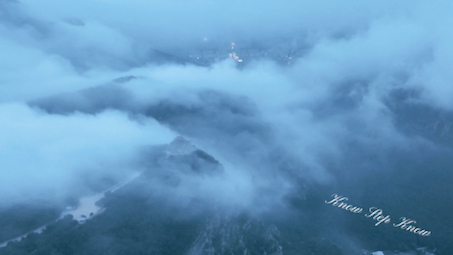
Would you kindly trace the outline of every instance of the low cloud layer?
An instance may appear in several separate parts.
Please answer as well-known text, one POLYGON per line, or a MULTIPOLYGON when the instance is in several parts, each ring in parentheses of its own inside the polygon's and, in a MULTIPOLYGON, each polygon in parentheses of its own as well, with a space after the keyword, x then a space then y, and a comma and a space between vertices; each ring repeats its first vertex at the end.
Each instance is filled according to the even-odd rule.
POLYGON ((141 123, 133 122, 129 120, 126 114, 116 111, 106 111, 97 115, 90 115, 79 113, 68 116, 49 115, 39 110, 20 103, 1 104, 0 111, 1 119, 5 120, 2 125, 0 139, 2 146, 0 152, 2 164, 1 181, 2 205, 19 201, 24 202, 31 200, 57 201, 72 196, 89 192, 86 181, 90 179, 96 180, 106 176, 113 178, 117 181, 125 178, 135 170, 129 167, 137 152, 137 147, 153 144, 162 144, 173 138, 175 134, 152 120, 147 120, 141 123))
MULTIPOLYGON (((86 175, 94 179, 106 176, 117 180, 131 172, 141 170, 136 161, 141 147, 168 143, 177 135, 182 135, 223 163, 227 174, 219 179, 190 179, 176 190, 163 187, 159 190, 173 199, 199 198, 222 205, 271 210, 272 206, 285 204, 287 195, 296 193, 306 182, 333 186, 339 183, 338 176, 352 176, 362 168, 376 170, 376 166, 391 166, 385 158, 395 150, 410 151, 419 147, 445 149, 431 136, 411 133, 397 122, 403 105, 418 105, 439 113, 449 113, 453 108, 451 82, 452 46, 450 2, 431 4, 421 1, 388 1, 372 3, 357 1, 302 3, 283 1, 277 3, 253 1, 168 1, 161 3, 127 1, 86 1, 0 1, 0 112, 0 158, 2 162, 0 191, 5 204, 25 201, 30 198, 44 197, 60 199, 85 188, 86 175), (227 55, 206 67, 189 61, 191 53, 206 50, 232 51, 232 42, 242 48, 283 52, 284 64, 267 57, 253 59, 241 66, 227 55), (291 61, 287 55, 293 48, 298 52, 291 61), (356 156, 357 162, 350 162, 356 156)), ((441 136, 449 136, 448 130, 441 136)))

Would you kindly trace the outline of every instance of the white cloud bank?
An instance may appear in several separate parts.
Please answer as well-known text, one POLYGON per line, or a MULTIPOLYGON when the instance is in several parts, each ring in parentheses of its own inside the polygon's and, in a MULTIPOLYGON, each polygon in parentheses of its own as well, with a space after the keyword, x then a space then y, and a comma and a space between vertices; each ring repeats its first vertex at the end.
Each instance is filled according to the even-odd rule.
MULTIPOLYGON (((127 109, 109 109, 96 115, 77 113, 65 116, 48 114, 29 107, 25 103, 48 96, 74 92, 106 83, 118 77, 133 75, 140 78, 118 86, 133 94, 131 105, 139 109, 165 100, 187 107, 200 107, 211 117, 192 129, 186 126, 176 131, 187 134, 208 151, 226 158, 246 169, 274 167, 266 164, 265 160, 275 147, 304 163, 308 169, 301 174, 323 182, 332 181, 328 170, 322 165, 322 158, 341 157, 346 136, 370 144, 384 139, 392 144, 406 144, 406 140, 394 127, 391 113, 383 101, 394 88, 421 90, 420 101, 446 109, 453 109, 453 78, 449 69, 453 63, 452 29, 451 2, 401 1, 364 2, 360 1, 318 1, 314 2, 278 1, 138 1, 1 1, 0 21, 0 129, 2 168, 0 172, 1 189, 12 200, 55 190, 61 196, 80 172, 92 171, 103 173, 129 160, 138 145, 168 143, 175 133, 151 121, 141 124, 127 118, 127 109), (271 44, 286 40, 306 47, 306 52, 290 66, 282 67, 268 60, 254 62, 240 71, 228 60, 208 68, 176 65, 155 66, 149 54, 150 49, 179 52, 201 46, 205 37, 216 48, 234 41, 271 44), (253 112, 248 116, 227 115, 227 107, 199 95, 205 90, 212 90, 251 104, 237 106, 253 112), (262 131, 233 129, 244 126, 258 126, 262 131)), ((390 144, 376 143, 384 148, 390 144)))

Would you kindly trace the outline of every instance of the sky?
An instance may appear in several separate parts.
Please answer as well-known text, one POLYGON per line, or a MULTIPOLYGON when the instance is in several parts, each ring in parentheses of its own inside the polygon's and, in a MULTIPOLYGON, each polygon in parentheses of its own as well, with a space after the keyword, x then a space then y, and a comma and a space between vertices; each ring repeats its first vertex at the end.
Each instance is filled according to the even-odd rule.
MULTIPOLYGON (((85 181, 106 176, 118 180, 141 169, 137 164, 140 148, 170 143, 177 135, 182 135, 219 160, 227 168, 223 179, 210 180, 190 179, 177 190, 161 188, 161 192, 193 198, 197 197, 222 205, 266 210, 273 205, 282 203, 282 199, 300 185, 299 179, 324 185, 335 185, 338 175, 331 168, 352 155, 361 158, 357 148, 367 148, 364 152, 384 157, 394 150, 411 150, 418 147, 442 147, 426 137, 408 135, 398 125, 394 96, 399 93, 414 95, 403 98, 403 102, 425 106, 440 112, 450 112, 453 108, 453 78, 449 68, 453 65, 452 1, 388 1, 368 2, 352 0, 346 1, 166 1, 156 2, 133 0, 125 2, 112 0, 18 1, 0 0, 0 151, 0 206, 26 202, 31 199, 60 200, 70 195, 89 192, 85 181), (289 65, 282 65, 270 58, 255 59, 240 69, 232 59, 226 58, 206 67, 192 64, 162 63, 155 60, 152 50, 181 55, 203 47, 228 49, 231 42, 267 47, 285 43, 305 50, 289 65), (133 77, 124 81, 116 80, 122 77, 133 77)), ((376 168, 361 161, 357 166, 342 170, 346 176, 361 167, 376 168)))

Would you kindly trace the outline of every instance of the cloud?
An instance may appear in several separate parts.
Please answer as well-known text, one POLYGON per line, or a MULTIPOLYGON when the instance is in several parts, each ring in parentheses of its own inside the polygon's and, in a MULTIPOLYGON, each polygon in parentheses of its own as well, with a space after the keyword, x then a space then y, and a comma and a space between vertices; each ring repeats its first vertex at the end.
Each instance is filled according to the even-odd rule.
MULTIPOLYGON (((433 215, 444 215, 435 207, 443 202, 443 194, 451 193, 448 168, 453 139, 450 131, 452 111, 451 69, 453 56, 451 3, 446 1, 431 3, 423 1, 386 1, 366 2, 357 0, 304 2, 177 0, 154 2, 141 0, 49 1, 0 1, 0 79, 0 180, 1 206, 37 199, 58 201, 72 195, 79 196, 100 188, 105 180, 118 181, 135 171, 154 171, 152 177, 145 183, 150 199, 163 199, 169 208, 184 209, 187 214, 200 214, 215 208, 227 215, 242 211, 280 216, 290 211, 317 223, 341 243, 357 246, 356 239, 343 235, 344 226, 328 226, 314 219, 329 214, 312 202, 332 190, 350 197, 359 203, 385 207, 402 213, 416 211, 419 204, 426 204, 433 215), (177 170, 168 172, 149 168, 151 146, 169 143, 177 135, 182 135, 224 164, 224 173, 212 176, 198 175, 177 170), (233 51, 244 61, 239 63, 228 57, 233 51), (400 203, 401 199, 411 200, 414 205, 400 203), (157 178, 167 174, 172 178, 157 178)), ((432 230, 441 234, 442 226, 432 230)))
POLYGON ((140 124, 129 120, 126 114, 116 111, 107 111, 94 116, 78 113, 68 116, 49 115, 20 103, 11 103, 0 105, 0 117, 3 121, 1 126, 0 139, 2 146, 0 150, 0 159, 2 163, 2 169, 0 173, 1 189, 2 194, 10 194, 4 196, 1 203, 3 205, 13 202, 23 202, 35 199, 48 201, 59 200, 88 191, 85 180, 92 178, 99 178, 107 176, 118 180, 137 170, 131 168, 138 147, 146 145, 167 143, 175 134, 151 120, 146 120, 140 124))
MULTIPOLYGON (((450 15, 445 11, 450 4, 428 5, 421 1, 384 1, 372 3, 357 1, 302 3, 291 1, 177 1, 153 2, 136 0, 127 2, 99 1, 40 1, 2 2, 4 24, 0 25, 2 57, 9 60, 0 63, 0 98, 5 138, 12 137, 5 148, 19 146, 20 150, 5 149, 5 158, 30 156, 34 163, 7 161, 12 169, 31 169, 35 164, 46 171, 50 185, 58 186, 58 180, 70 181, 76 172, 95 168, 100 174, 106 171, 96 161, 112 166, 116 159, 127 161, 138 145, 170 142, 176 133, 184 135, 228 166, 227 184, 237 185, 243 199, 236 203, 249 208, 265 189, 271 190, 269 199, 278 201, 298 187, 300 180, 331 185, 336 183, 337 175, 331 170, 333 162, 344 162, 345 155, 361 155, 365 146, 369 154, 384 155, 394 148, 409 148, 422 138, 414 139, 395 124, 398 114, 389 101, 395 91, 417 91, 420 93, 398 103, 416 102, 446 110, 451 109, 451 90, 447 85, 451 78, 448 68, 451 61, 450 15), (253 59, 240 68, 230 59, 222 59, 204 68, 188 62, 190 52, 206 49, 229 53, 232 41, 237 42, 238 48, 255 48, 269 53, 267 57, 253 59), (276 61, 272 56, 281 57, 294 49, 296 53, 290 64, 276 61), (41 155, 40 149, 51 147, 51 156, 41 155), (72 151, 80 155, 64 164, 72 151), (173 61, 162 62, 156 56, 165 56, 173 61), (91 149, 86 152, 80 148, 84 142, 91 149), (151 139, 153 130, 163 136, 151 139), (24 133, 30 142, 20 140, 24 133), (155 124, 156 120, 172 131, 155 124), (25 123, 28 128, 15 129, 25 123), (115 127, 113 133, 106 132, 111 127, 115 127), (58 143, 69 139, 68 145, 58 143)), ((187 194, 185 188, 199 187, 190 197, 201 196, 220 185, 221 181, 205 180, 200 184, 190 183, 178 190, 162 190, 187 194)), ((10 191, 23 189, 19 176, 6 171, 15 185, 6 186, 10 191)), ((221 201, 232 201, 233 191, 221 201)), ((42 184, 37 189, 46 190, 46 185, 42 184)))

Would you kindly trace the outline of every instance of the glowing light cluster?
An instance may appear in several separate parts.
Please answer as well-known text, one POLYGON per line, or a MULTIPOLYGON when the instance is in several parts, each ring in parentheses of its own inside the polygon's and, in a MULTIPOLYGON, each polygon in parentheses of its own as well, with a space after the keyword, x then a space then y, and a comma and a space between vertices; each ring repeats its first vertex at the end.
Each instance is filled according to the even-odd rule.
POLYGON ((243 60, 239 58, 239 57, 234 51, 233 53, 229 53, 230 58, 233 58, 233 60, 239 62, 243 62, 243 60))

